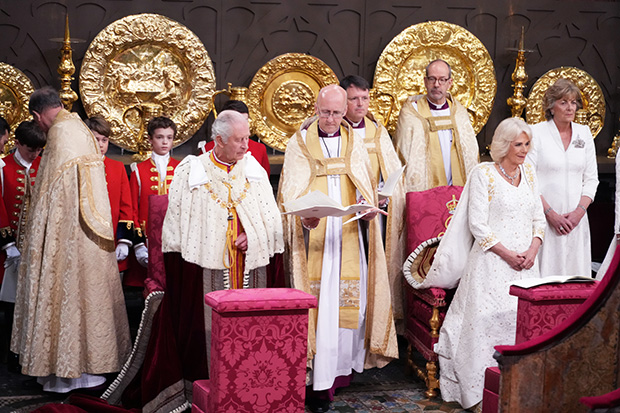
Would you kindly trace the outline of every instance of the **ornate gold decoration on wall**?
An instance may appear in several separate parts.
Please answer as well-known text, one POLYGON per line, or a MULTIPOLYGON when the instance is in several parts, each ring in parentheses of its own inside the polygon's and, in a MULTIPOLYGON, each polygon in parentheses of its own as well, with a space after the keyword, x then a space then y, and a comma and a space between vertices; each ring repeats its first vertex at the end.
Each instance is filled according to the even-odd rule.
POLYGON ((212 96, 215 89, 215 80, 212 62, 204 46, 198 37, 186 27, 166 17, 155 14, 142 14, 128 16, 114 22, 101 31, 91 43, 84 57, 80 75, 80 91, 85 110, 89 116, 97 114, 104 116, 112 125, 111 142, 130 151, 143 153, 150 150, 145 126, 151 117, 163 115, 171 118, 177 125, 177 134, 173 146, 178 146, 190 138, 203 123, 213 106, 212 96))
POLYGON ((69 25, 69 18, 67 13, 65 24, 65 30, 63 42, 60 52, 61 52, 60 61, 57 71, 60 76, 61 86, 59 93, 60 98, 65 108, 70 111, 74 102, 78 99, 77 93, 71 88, 71 82, 75 79, 71 76, 75 73, 75 67, 72 58, 72 52, 69 25))
MULTIPOLYGON (((476 134, 480 131, 487 121, 493 105, 497 89, 497 84, 493 62, 488 52, 480 40, 467 30, 457 25, 441 21, 431 21, 410 26, 398 35, 386 46, 378 60, 372 85, 376 91, 394 96, 395 106, 387 122, 387 129, 393 134, 402 104, 410 95, 426 94, 423 80, 426 65, 433 60, 440 58, 448 62, 452 68, 453 84, 450 91, 467 109, 476 134)), ((389 111, 390 101, 383 96, 377 105, 385 115, 389 111)))
POLYGON ((305 119, 313 115, 315 103, 320 89, 330 84, 338 84, 338 79, 330 67, 322 61, 315 57, 299 53, 286 53, 271 60, 256 73, 249 87, 249 110, 256 133, 264 143, 280 151, 284 151, 290 137, 297 129, 305 119))
POLYGON ((528 102, 526 108, 527 122, 531 125, 545 120, 543 105, 543 98, 546 91, 557 80, 561 78, 565 78, 572 81, 580 90, 583 104, 583 109, 576 116, 575 122, 589 126, 593 136, 596 137, 602 128, 604 123, 605 113, 605 102, 603 93, 600 87, 593 77, 583 70, 573 67, 560 67, 549 71, 539 78, 533 86, 528 98, 528 102))
POLYGON ((9 142, 5 146, 5 153, 8 153, 14 146, 14 136, 13 132, 20 123, 27 120, 31 120, 32 118, 28 110, 28 106, 30 95, 34 92, 34 88, 29 78, 20 70, 8 64, 0 62, 0 116, 4 117, 11 126, 11 130, 9 142))

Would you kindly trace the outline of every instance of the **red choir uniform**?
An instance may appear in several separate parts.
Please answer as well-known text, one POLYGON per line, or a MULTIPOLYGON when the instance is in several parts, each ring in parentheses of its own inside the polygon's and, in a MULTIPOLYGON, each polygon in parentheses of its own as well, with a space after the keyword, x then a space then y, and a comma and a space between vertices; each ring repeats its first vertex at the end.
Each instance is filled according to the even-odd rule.
MULTIPOLYGON (((134 216, 134 210, 132 204, 132 195, 130 190, 129 179, 124 165, 121 161, 116 161, 104 156, 104 161, 108 193, 110 202, 113 226, 116 232, 115 239, 115 246, 122 239, 134 243, 134 232, 137 226, 137 220, 134 216)), ((118 262, 120 272, 128 269, 128 258, 118 262)), ((141 233, 139 227, 137 232, 141 233)))
MULTIPOLYGON (((252 155, 261 165, 266 171, 268 176, 270 175, 270 165, 265 145, 261 143, 248 139, 248 150, 252 155)), ((214 145, 214 141, 207 141, 202 149, 203 154, 213 149, 214 145)))
MULTIPOLYGON (((31 197, 41 158, 37 157, 27 172, 25 168, 18 160, 14 152, 0 161, 1 173, 0 179, 2 187, 3 204, 0 213, 0 246, 3 246, 15 240, 17 249, 21 251, 23 243, 26 222, 28 215, 28 210, 31 203, 31 197), (6 239, 7 232, 10 237, 10 241, 6 239)), ((3 253, 0 262, 0 282, 4 274, 4 263, 5 257, 3 253)))
MULTIPOLYGON (((134 211, 134 216, 137 217, 139 228, 144 236, 148 238, 148 230, 147 226, 148 216, 148 197, 151 195, 163 195, 167 194, 176 167, 180 162, 170 157, 166 169, 166 175, 165 179, 161 180, 155 163, 152 158, 137 164, 132 164, 132 170, 130 180, 130 189, 132 197, 132 203, 134 211)), ((132 286, 143 287, 146 276, 146 268, 142 267, 134 258, 131 258, 130 269, 124 277, 123 283, 128 286, 132 286)), ((134 257, 131 253, 129 257, 134 257)))

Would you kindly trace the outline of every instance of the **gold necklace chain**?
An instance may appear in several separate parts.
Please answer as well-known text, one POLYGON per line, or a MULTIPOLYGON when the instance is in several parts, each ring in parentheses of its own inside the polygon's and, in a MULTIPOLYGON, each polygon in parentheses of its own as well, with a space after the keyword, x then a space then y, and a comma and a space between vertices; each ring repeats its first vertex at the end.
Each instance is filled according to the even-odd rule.
MULTIPOLYGON (((243 192, 239 196, 236 200, 228 201, 223 201, 214 191, 212 187, 210 182, 205 184, 204 185, 211 197, 215 202, 215 203, 219 205, 223 208, 230 210, 237 207, 247 196, 250 186, 249 182, 246 181, 243 192)), ((229 185, 225 183, 225 185, 229 185)))

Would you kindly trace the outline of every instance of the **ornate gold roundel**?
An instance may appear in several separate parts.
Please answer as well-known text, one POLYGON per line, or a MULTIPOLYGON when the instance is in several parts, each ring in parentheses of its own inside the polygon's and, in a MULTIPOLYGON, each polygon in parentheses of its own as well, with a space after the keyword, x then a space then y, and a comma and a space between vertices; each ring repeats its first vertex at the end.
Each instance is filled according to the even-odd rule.
POLYGON ((338 79, 332 70, 322 61, 312 56, 298 53, 287 53, 279 56, 271 60, 256 73, 249 87, 249 110, 256 133, 264 143, 277 150, 284 151, 290 137, 307 117, 312 116, 316 99, 321 88, 330 84, 338 83, 338 79))
POLYGON ((28 110, 28 106, 30 95, 34 92, 34 88, 29 78, 20 70, 8 64, 0 62, 0 116, 4 117, 11 127, 10 137, 9 141, 5 146, 5 154, 14 147, 14 130, 21 122, 32 119, 28 110))
POLYGON ((186 27, 166 17, 155 14, 140 14, 125 17, 112 23, 100 32, 90 44, 83 61, 80 76, 80 91, 85 110, 89 116, 98 114, 104 117, 111 123, 112 131, 111 141, 118 146, 135 152, 149 150, 146 134, 146 124, 150 118, 161 115, 169 117, 178 125, 174 146, 182 145, 200 127, 213 107, 212 97, 215 89, 215 80, 212 62, 204 46, 198 37, 186 27))
POLYGON ((547 72, 537 80, 533 86, 529 95, 526 110, 527 122, 530 124, 535 124, 546 120, 544 115, 543 104, 543 100, 546 90, 560 78, 564 78, 573 82, 580 90, 585 118, 582 120, 577 119, 574 121, 587 125, 590 129, 593 137, 596 137, 604 125, 605 111, 606 110, 604 96, 600 87, 593 77, 583 70, 573 67, 559 67, 551 70, 547 72))
POLYGON ((387 123, 388 130, 394 133, 398 116, 403 103, 410 95, 426 94, 423 80, 427 64, 436 59, 443 59, 451 65, 453 82, 450 92, 467 108, 474 129, 477 134, 487 121, 493 106, 497 88, 497 83, 492 59, 481 41, 471 33, 460 26, 441 21, 431 21, 410 26, 398 35, 386 46, 378 60, 375 71, 373 86, 378 93, 384 94, 373 106, 380 111, 379 115, 385 116, 389 111, 392 101, 388 95, 394 96, 393 108, 387 123))

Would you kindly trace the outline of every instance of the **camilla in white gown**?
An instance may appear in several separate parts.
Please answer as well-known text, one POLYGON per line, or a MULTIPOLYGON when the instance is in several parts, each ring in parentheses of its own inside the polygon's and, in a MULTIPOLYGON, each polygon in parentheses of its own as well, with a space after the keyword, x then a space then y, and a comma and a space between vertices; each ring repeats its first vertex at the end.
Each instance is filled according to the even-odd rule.
POLYGON ((539 277, 536 255, 544 235, 545 221, 534 172, 531 165, 523 163, 531 138, 531 130, 522 119, 510 118, 500 123, 493 138, 492 155, 496 162, 486 162, 475 167, 470 174, 454 218, 441 242, 435 259, 440 269, 432 268, 422 287, 443 286, 441 278, 451 278, 450 271, 460 272, 460 282, 441 329, 435 351, 439 355, 441 396, 446 401, 457 401, 466 409, 482 401, 484 369, 498 364, 493 358, 494 346, 515 343, 517 298, 509 295, 510 284, 517 279, 539 277), (509 142, 509 154, 494 156, 493 144, 500 139, 509 142), (463 244, 456 241, 474 236, 468 254, 463 254, 463 244))

